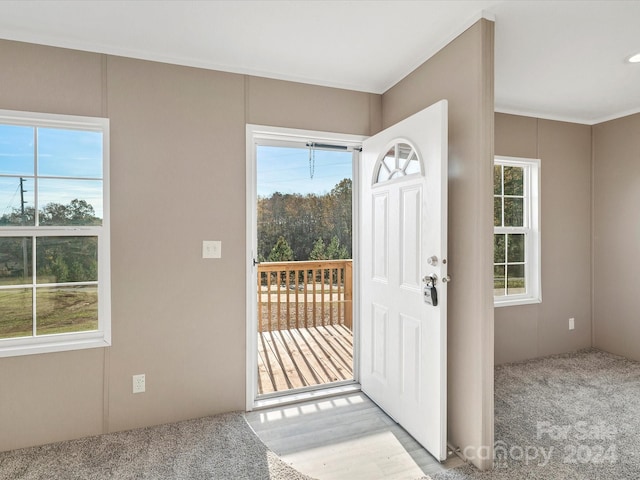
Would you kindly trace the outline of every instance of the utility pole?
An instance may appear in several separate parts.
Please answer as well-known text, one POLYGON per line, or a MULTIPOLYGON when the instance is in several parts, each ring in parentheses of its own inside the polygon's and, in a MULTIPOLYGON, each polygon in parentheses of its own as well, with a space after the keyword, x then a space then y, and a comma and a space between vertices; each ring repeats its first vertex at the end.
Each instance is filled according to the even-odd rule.
MULTIPOLYGON (((27 238, 23 236, 22 240, 23 258, 23 278, 27 281, 28 273, 28 259, 27 238)), ((25 179, 21 177, 20 180, 21 207, 21 225, 25 226, 26 222, 25 213, 25 203, 27 203, 24 199, 24 193, 28 192, 24 188, 25 179)))

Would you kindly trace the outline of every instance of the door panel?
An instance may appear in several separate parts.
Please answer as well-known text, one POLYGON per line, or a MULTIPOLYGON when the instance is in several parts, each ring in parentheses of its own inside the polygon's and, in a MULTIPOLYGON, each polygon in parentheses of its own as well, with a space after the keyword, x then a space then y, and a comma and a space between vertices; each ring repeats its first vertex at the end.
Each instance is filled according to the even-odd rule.
POLYGON ((446 459, 446 324, 447 284, 442 281, 447 275, 446 250, 447 232, 447 102, 442 101, 364 141, 361 168, 361 307, 362 355, 361 382, 364 391, 438 459, 446 459), (428 276, 436 276, 437 305, 426 305, 423 296, 424 279, 428 276))
POLYGON ((401 206, 402 210, 400 217, 401 241, 400 256, 401 254, 401 276, 400 281, 403 287, 418 290, 421 288, 420 270, 419 266, 415 260, 420 250, 421 240, 420 229, 422 194, 422 190, 419 186, 418 188, 403 188, 401 192, 402 198, 401 206))
POLYGON ((372 221, 374 226, 373 245, 373 254, 374 266, 373 275, 379 281, 387 281, 388 259, 388 226, 387 197, 386 192, 375 196, 372 214, 372 221))
POLYGON ((401 388, 408 402, 419 403, 420 399, 420 388, 419 390, 421 372, 420 371, 420 341, 421 337, 420 330, 420 321, 418 319, 404 315, 400 316, 402 336, 402 366, 401 370, 403 375, 401 388))
POLYGON ((387 384, 387 358, 386 354, 388 341, 387 337, 388 323, 388 312, 386 308, 374 304, 372 305, 373 313, 373 320, 374 324, 372 330, 372 338, 371 343, 373 347, 371 354, 371 373, 375 376, 377 381, 385 385, 387 384))

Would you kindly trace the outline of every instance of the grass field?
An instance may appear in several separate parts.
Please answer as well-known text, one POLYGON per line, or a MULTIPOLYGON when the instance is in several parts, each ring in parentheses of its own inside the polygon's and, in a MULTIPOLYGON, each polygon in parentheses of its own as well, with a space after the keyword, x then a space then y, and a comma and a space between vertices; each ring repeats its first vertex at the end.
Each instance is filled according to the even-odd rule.
MULTIPOLYGON (((509 281, 507 286, 508 294, 512 295, 515 294, 526 293, 525 282, 524 278, 511 277, 509 281)), ((500 296, 505 295, 505 281, 503 277, 494 277, 494 295, 500 296)))
MULTIPOLYGON (((41 288, 37 290, 36 332, 39 335, 96 330, 98 326, 98 302, 97 287, 93 286, 74 287, 41 288)), ((0 291, 0 338, 14 338, 32 335, 32 289, 14 289, 0 291)))

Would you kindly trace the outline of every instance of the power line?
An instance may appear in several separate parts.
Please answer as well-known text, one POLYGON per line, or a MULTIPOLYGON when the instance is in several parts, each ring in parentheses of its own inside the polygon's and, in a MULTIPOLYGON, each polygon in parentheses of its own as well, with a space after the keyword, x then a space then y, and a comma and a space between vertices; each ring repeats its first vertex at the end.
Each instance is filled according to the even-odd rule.
POLYGON ((16 189, 14 192, 14 193, 9 201, 9 202, 3 211, 3 216, 6 214, 7 210, 11 206, 14 199, 17 193, 21 186, 21 182, 16 188, 16 189))
POLYGON ((24 207, 27 202, 24 199, 24 193, 28 192, 24 189, 24 183, 27 180, 22 177, 20 177, 20 183, 19 188, 20 186, 21 202, 21 222, 23 226, 25 223, 25 209, 24 207))
MULTIPOLYGON (((22 240, 23 258, 23 277, 26 281, 28 278, 28 259, 27 238, 23 236, 22 240)), ((24 188, 24 183, 26 180, 22 177, 20 177, 21 208, 21 223, 23 226, 26 224, 25 217, 25 203, 27 203, 24 199, 24 193, 26 192, 24 188)))

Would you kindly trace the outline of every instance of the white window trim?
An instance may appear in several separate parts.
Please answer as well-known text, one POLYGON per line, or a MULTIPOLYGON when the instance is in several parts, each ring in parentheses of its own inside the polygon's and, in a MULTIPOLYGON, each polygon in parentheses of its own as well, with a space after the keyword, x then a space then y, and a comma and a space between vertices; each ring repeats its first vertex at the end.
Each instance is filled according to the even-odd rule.
POLYGON ((103 170, 102 174, 103 190, 103 211, 102 226, 70 226, 66 227, 26 226, 4 227, 0 228, 0 237, 31 236, 43 236, 44 231, 49 236, 94 236, 98 238, 98 330, 86 332, 75 332, 16 338, 0 339, 0 358, 6 357, 104 347, 111 346, 110 231, 110 200, 109 161, 110 157, 109 144, 109 120, 105 118, 0 110, 0 124, 96 131, 103 133, 103 170))
MULTIPOLYGON (((541 168, 540 159, 534 159, 514 157, 496 156, 494 165, 518 166, 525 168, 525 205, 524 209, 526 217, 525 225, 527 233, 527 240, 525 244, 525 262, 527 266, 525 270, 527 290, 527 294, 514 295, 494 296, 494 307, 501 307, 542 303, 541 268, 541 230, 540 226, 541 200, 540 190, 541 168)), ((494 233, 511 233, 517 230, 510 227, 494 227, 494 233)), ((523 229, 517 229, 518 233, 523 229)))

